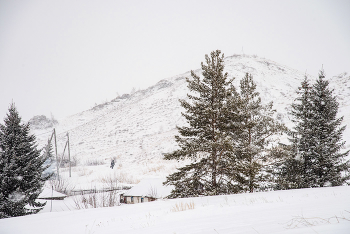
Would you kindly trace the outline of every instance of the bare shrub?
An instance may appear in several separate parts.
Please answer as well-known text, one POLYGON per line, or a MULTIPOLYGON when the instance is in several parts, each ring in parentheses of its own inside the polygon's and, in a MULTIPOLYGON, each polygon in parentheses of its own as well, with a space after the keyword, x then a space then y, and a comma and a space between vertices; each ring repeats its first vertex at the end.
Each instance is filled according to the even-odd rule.
POLYGON ((51 188, 52 187, 55 191, 68 195, 70 195, 70 192, 73 190, 75 186, 71 185, 68 181, 62 178, 58 178, 60 179, 53 179, 48 181, 51 188))
POLYGON ((149 167, 143 170, 144 175, 145 174, 153 172, 158 172, 162 171, 165 167, 164 165, 156 165, 158 166, 149 167))
POLYGON ((71 160, 71 167, 76 167, 80 162, 80 160, 75 156, 73 156, 71 160))
POLYGON ((79 159, 75 156, 73 156, 70 161, 66 158, 62 159, 63 158, 58 159, 58 162, 60 166, 60 168, 68 168, 69 166, 74 167, 76 167, 79 163, 79 159))
POLYGON ((149 196, 155 198, 157 198, 158 195, 157 188, 152 186, 149 188, 148 195, 149 196))
POLYGON ((65 158, 62 158, 62 156, 59 156, 56 163, 58 163, 60 169, 61 168, 65 168, 69 167, 69 160, 65 158))
POLYGON ((108 188, 113 189, 117 189, 118 187, 118 180, 116 176, 115 175, 113 176, 109 175, 111 176, 106 176, 100 179, 101 182, 105 184, 108 188))
POLYGON ((122 173, 118 173, 116 176, 117 179, 120 183, 135 184, 139 183, 141 181, 138 179, 134 179, 132 175, 127 175, 126 173, 120 172, 122 173))
MULTIPOLYGON (((328 224, 335 223, 339 223, 340 220, 350 221, 350 217, 346 217, 344 214, 341 216, 336 216, 336 215, 329 218, 313 217, 309 217, 307 218, 303 216, 297 216, 287 223, 287 229, 291 229, 303 227, 310 227, 318 225, 328 224)), ((350 213, 350 212, 346 211, 346 212, 350 213)))
POLYGON ((92 174, 93 170, 88 169, 84 167, 83 169, 82 167, 82 169, 78 171, 78 176, 86 176, 92 174))
POLYGON ((73 197, 73 200, 75 204, 77 209, 87 209, 92 208, 107 207, 120 206, 119 195, 116 191, 108 191, 110 192, 93 193, 91 194, 81 195, 73 197))
POLYGON ((105 164, 104 160, 98 159, 87 159, 89 160, 85 161, 85 165, 88 166, 94 166, 103 165, 105 164))
POLYGON ((176 212, 188 210, 196 208, 195 207, 195 205, 193 201, 189 202, 191 203, 186 203, 180 202, 182 203, 176 203, 175 205, 171 210, 172 212, 176 212))

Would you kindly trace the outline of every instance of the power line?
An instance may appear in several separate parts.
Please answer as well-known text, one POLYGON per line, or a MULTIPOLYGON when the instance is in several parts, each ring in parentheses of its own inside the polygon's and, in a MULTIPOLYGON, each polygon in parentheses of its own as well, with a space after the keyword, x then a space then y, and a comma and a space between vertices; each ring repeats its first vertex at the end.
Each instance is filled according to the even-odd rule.
POLYGON ((51 133, 53 131, 51 130, 49 131, 44 133, 38 134, 36 134, 36 136, 45 135, 43 134, 51 133))

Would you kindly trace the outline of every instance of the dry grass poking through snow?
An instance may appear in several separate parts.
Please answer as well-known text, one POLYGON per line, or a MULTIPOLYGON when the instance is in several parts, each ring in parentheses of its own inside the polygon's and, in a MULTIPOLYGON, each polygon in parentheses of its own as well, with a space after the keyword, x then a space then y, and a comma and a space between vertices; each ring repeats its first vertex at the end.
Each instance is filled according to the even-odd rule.
POLYGON ((343 220, 350 221, 350 216, 349 218, 350 212, 345 210, 346 214, 342 214, 342 216, 338 216, 336 215, 329 218, 313 217, 309 217, 307 218, 303 216, 297 216, 287 223, 287 228, 290 229, 298 228, 303 227, 310 227, 324 224, 339 223, 339 220, 343 220))
POLYGON ((104 165, 105 163, 105 161, 101 159, 96 159, 94 158, 90 159, 92 158, 88 159, 85 161, 85 165, 88 166, 93 166, 104 165))
POLYGON ((65 179, 60 178, 58 179, 54 179, 48 180, 49 187, 51 188, 51 187, 56 191, 64 194, 69 195, 71 191, 75 188, 75 186, 69 183, 69 181, 65 179))
POLYGON ((120 172, 119 174, 118 172, 116 177, 119 182, 124 183, 133 184, 137 184, 141 181, 139 179, 135 179, 132 175, 125 174, 127 173, 120 172))
POLYGON ((176 203, 171 210, 173 212, 177 212, 181 211, 190 210, 195 208, 195 205, 193 201, 192 201, 188 203, 180 202, 182 203, 176 203))
POLYGON ((77 196, 73 197, 73 200, 77 209, 85 209, 94 208, 107 207, 120 206, 119 195, 116 191, 108 191, 110 192, 95 193, 77 196))
POLYGON ((165 166, 165 165, 160 164, 162 165, 151 166, 153 167, 148 167, 144 169, 143 170, 143 174, 146 174, 154 172, 155 173, 159 172, 164 170, 165 166))
POLYGON ((92 174, 93 172, 94 171, 85 167, 80 167, 75 170, 73 171, 77 172, 77 175, 81 177, 86 176, 88 176, 92 174))
POLYGON ((118 173, 115 172, 111 174, 107 174, 99 177, 98 180, 108 187, 110 188, 117 187, 118 183, 134 184, 138 184, 140 181, 139 179, 135 179, 133 176, 123 172, 120 172, 118 173))

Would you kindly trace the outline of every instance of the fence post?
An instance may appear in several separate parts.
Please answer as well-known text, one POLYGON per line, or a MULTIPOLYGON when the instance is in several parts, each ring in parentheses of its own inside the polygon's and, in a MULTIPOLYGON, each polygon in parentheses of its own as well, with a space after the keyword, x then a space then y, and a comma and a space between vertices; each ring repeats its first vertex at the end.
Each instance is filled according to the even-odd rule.
POLYGON ((50 212, 52 212, 52 207, 53 193, 53 185, 52 187, 52 191, 51 204, 50 212))
POLYGON ((56 160, 57 174, 57 178, 59 181, 59 169, 58 158, 57 149, 57 145, 56 132, 54 127, 53 134, 55 142, 55 148, 56 160))

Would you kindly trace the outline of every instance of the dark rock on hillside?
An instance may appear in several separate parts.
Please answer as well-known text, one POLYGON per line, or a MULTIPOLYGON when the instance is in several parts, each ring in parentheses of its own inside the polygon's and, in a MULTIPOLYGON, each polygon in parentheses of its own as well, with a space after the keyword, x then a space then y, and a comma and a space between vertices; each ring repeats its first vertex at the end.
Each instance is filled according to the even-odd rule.
POLYGON ((48 118, 44 115, 37 115, 30 119, 29 122, 32 130, 33 129, 45 129, 55 127, 53 126, 58 125, 58 121, 53 118, 48 118))

